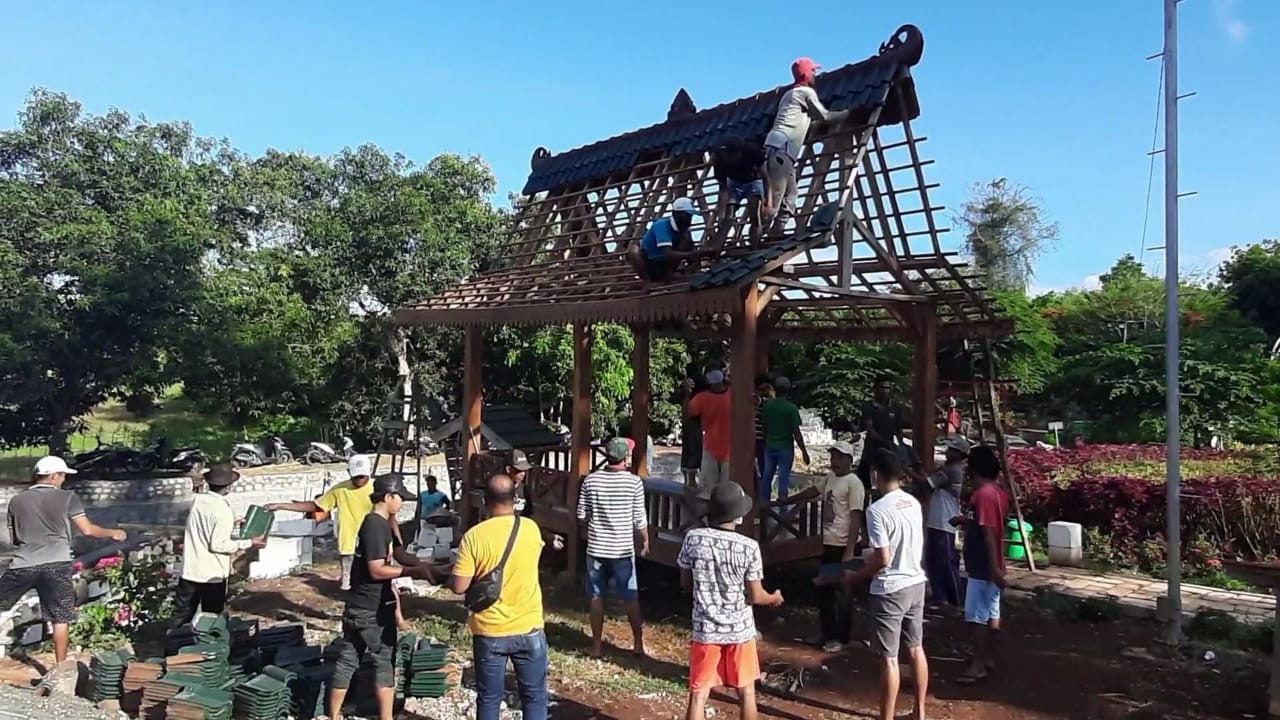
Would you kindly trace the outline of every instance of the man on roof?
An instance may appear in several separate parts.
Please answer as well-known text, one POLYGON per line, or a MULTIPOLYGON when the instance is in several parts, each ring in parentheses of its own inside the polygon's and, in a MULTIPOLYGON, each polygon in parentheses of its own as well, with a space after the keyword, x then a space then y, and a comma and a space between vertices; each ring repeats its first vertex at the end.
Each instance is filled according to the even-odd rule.
POLYGON ((668 280, 680 263, 695 256, 694 241, 690 231, 694 217, 702 217, 691 199, 681 197, 673 202, 671 215, 657 220, 651 224, 638 244, 633 242, 627 249, 628 260, 641 278, 653 281, 668 280))
POLYGON ((765 177, 768 189, 767 207, 773 214, 775 230, 780 231, 787 217, 794 214, 797 195, 796 166, 804 147, 805 142, 812 120, 836 125, 846 119, 848 111, 830 111, 822 103, 813 87, 816 71, 822 68, 805 56, 793 62, 791 69, 794 83, 781 97, 773 126, 765 140, 765 177))
POLYGON ((740 137, 732 137, 713 152, 713 171, 719 185, 717 214, 720 225, 717 229, 715 241, 719 245, 723 240, 721 228, 731 221, 739 203, 747 201, 747 217, 750 224, 750 239, 753 244, 759 242, 762 232, 762 219, 769 211, 766 203, 762 202, 766 194, 764 172, 765 154, 760 142, 752 142, 740 137))

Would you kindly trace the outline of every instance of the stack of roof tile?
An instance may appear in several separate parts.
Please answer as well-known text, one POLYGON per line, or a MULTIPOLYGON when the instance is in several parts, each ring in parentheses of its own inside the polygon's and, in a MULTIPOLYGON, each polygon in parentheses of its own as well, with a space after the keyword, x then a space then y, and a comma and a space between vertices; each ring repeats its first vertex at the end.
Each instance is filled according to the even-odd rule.
POLYGON ((123 691, 123 682, 127 667, 132 658, 132 653, 126 650, 117 650, 108 652, 95 653, 91 658, 89 666, 91 682, 91 687, 89 693, 89 699, 96 703, 111 699, 119 699, 123 691))
POLYGON ((120 697, 121 709, 128 713, 137 713, 140 709, 146 684, 160 677, 164 670, 163 659, 152 658, 144 661, 134 660, 127 665, 122 682, 122 693, 120 697))
POLYGON ((233 697, 229 691, 207 688, 188 688, 169 700, 166 709, 166 720, 228 720, 232 717, 233 697))
POLYGON ((234 716, 240 720, 273 720, 290 715, 293 710, 289 684, 266 673, 255 676, 234 688, 234 716))
POLYGON ((457 666, 449 663, 450 648, 444 644, 424 639, 411 646, 407 653, 408 657, 402 661, 402 693, 408 697, 441 697, 458 684, 460 672, 457 666))
POLYGON ((146 720, 162 720, 166 717, 168 702, 183 691, 200 685, 196 678, 180 675, 168 674, 146 683, 142 690, 142 697, 140 705, 140 717, 146 720))

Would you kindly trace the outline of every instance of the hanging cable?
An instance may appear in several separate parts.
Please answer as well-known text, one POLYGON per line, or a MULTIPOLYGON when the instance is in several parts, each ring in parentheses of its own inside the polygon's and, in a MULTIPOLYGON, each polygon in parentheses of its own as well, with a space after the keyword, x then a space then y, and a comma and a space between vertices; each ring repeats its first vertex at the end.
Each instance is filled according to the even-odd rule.
POLYGON ((1150 207, 1152 192, 1156 158, 1160 124, 1162 113, 1165 64, 1162 56, 1158 84, 1157 98, 1151 150, 1149 154, 1150 161, 1144 208, 1144 217, 1139 256, 1139 265, 1145 267, 1145 256, 1150 214, 1150 207))

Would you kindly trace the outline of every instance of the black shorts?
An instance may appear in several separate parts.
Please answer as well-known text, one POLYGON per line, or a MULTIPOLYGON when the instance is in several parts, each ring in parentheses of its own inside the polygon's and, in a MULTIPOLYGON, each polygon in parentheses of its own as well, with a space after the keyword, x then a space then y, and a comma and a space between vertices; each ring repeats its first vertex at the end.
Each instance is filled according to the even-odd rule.
POLYGON ((67 561, 17 568, 10 568, 0 576, 0 608, 9 608, 31 589, 37 589, 43 618, 47 621, 56 624, 70 624, 77 619, 74 588, 72 580, 74 572, 72 563, 67 561))
POLYGON ((644 261, 645 272, 649 280, 659 281, 667 279, 671 273, 672 263, 666 260, 654 259, 646 257, 644 261))
POLYGON ((332 680, 334 688, 347 689, 361 663, 370 660, 375 668, 375 683, 378 688, 394 687, 394 652, 398 638, 394 605, 388 609, 373 611, 347 611, 344 615, 342 625, 343 636, 342 651, 337 660, 332 680))

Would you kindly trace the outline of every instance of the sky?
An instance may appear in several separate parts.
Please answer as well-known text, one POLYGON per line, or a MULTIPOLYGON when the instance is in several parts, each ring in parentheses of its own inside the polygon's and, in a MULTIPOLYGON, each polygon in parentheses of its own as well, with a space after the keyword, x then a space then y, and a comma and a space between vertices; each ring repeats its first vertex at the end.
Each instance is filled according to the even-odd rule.
MULTIPOLYGON (((1091 286, 1122 253, 1140 254, 1145 219, 1148 248, 1163 245, 1162 160, 1157 156, 1149 214, 1146 203, 1158 98, 1160 62, 1145 60, 1162 45, 1162 0, 897 0, 893 2, 578 2, 339 2, 335 0, 203 3, 49 1, 6 5, 6 37, 0 45, 0 129, 12 126, 28 92, 36 86, 67 93, 94 114, 115 107, 159 121, 188 120, 200 135, 225 138, 250 155, 272 148, 327 155, 368 142, 424 163, 443 151, 482 156, 500 180, 499 202, 522 187, 536 146, 558 152, 660 121, 679 87, 703 108, 785 83, 792 59, 806 55, 831 68, 864 59, 902 23, 918 25, 926 39, 923 60, 913 70, 922 111, 912 128, 925 142, 932 200, 956 212, 975 182, 1001 177, 1029 188, 1060 227, 1060 239, 1037 263, 1034 291, 1091 286)), ((1181 189, 1198 194, 1181 202, 1181 267, 1185 273, 1207 274, 1237 246, 1280 235, 1279 133, 1280 0, 1187 0, 1180 5, 1180 89, 1199 94, 1180 103, 1181 189)), ((1149 270, 1162 271, 1160 250, 1144 257, 1149 270)), ((952 232, 943 241, 953 248, 961 238, 952 232)))

